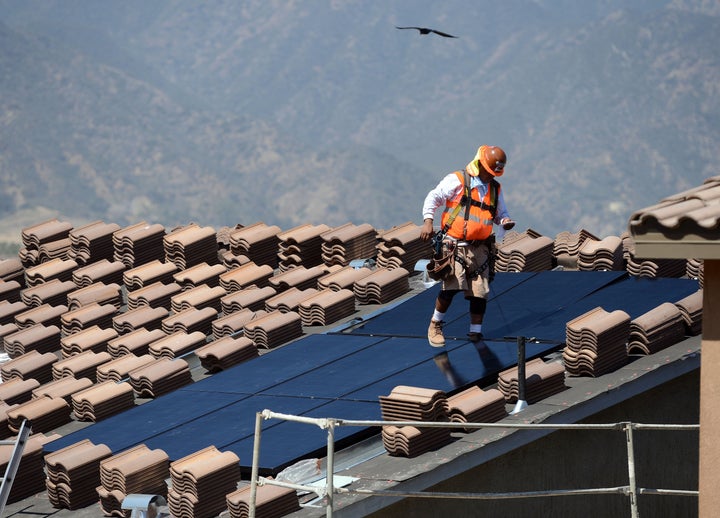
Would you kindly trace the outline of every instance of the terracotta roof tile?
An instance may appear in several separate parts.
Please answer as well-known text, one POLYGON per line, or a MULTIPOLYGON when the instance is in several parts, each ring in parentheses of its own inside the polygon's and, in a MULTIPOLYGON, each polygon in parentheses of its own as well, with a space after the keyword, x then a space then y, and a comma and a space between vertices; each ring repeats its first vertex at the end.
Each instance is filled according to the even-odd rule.
POLYGON ((563 359, 567 373, 572 376, 591 376, 595 377, 614 370, 628 363, 628 358, 626 345, 630 334, 630 316, 623 311, 619 310, 608 312, 601 307, 597 307, 577 317, 566 324, 566 345, 563 351, 563 359))
POLYGON ((75 333, 96 325, 103 329, 112 327, 113 318, 118 314, 118 308, 113 304, 101 304, 94 301, 76 309, 70 310, 61 316, 62 328, 63 336, 68 336, 75 333))
POLYGON ((68 311, 68 307, 64 305, 52 306, 46 303, 39 306, 27 309, 15 315, 14 320, 19 329, 25 329, 36 324, 43 324, 46 326, 61 326, 61 315, 68 311))
MULTIPOLYGON (((565 382, 565 369, 562 362, 553 362, 545 363, 540 357, 526 363, 526 402, 530 404, 567 389, 565 382)), ((498 388, 503 394, 508 403, 514 403, 518 401, 518 367, 515 366, 498 374, 498 388)))
POLYGON ((264 316, 250 321, 244 327, 244 336, 252 340, 258 347, 269 348, 273 348, 299 337, 303 335, 301 318, 298 313, 294 312, 283 313, 279 311, 274 311, 264 316))
POLYGON ((278 263, 278 248, 280 228, 274 225, 268 225, 262 222, 257 223, 232 231, 229 236, 230 242, 230 251, 236 255, 245 255, 254 263, 258 265, 268 265, 273 269, 277 267, 278 263))
POLYGON ((360 279, 356 280, 353 286, 353 291, 359 304, 386 303, 410 291, 409 276, 409 272, 402 268, 384 269, 386 268, 378 268, 370 274, 360 279))
POLYGON ((206 344, 206 334, 199 331, 191 332, 177 331, 154 342, 149 345, 149 354, 155 358, 167 358, 172 359, 183 356, 188 353, 206 344))
POLYGON ((193 382, 192 376, 188 364, 185 360, 180 358, 172 360, 168 358, 160 358, 153 362, 130 371, 129 376, 129 381, 138 397, 147 397, 154 398, 177 389, 193 382))
POLYGON ((126 267, 130 269, 151 261, 164 259, 164 251, 163 240, 165 233, 165 228, 159 224, 152 224, 142 221, 115 231, 112 238, 114 248, 113 259, 124 263, 126 267))
POLYGON ((48 261, 26 269, 25 272, 26 286, 35 286, 44 283, 52 279, 59 279, 62 281, 67 281, 72 280, 72 273, 78 267, 78 263, 74 260, 58 258, 55 258, 48 261))
POLYGON ((432 256, 432 246, 420 238, 422 227, 411 222, 407 222, 379 233, 379 242, 377 246, 377 266, 388 268, 402 268, 412 271, 419 260, 428 259, 432 256))
POLYGON ((166 494, 167 488, 165 481, 170 477, 169 468, 169 457, 162 449, 149 449, 144 443, 102 460, 100 464, 100 477, 102 488, 106 491, 118 490, 125 494, 166 494))
POLYGON ((685 323, 685 329, 687 334, 693 336, 701 334, 702 328, 703 298, 703 290, 701 289, 696 292, 674 303, 679 309, 685 323))
POLYGON ((0 260, 0 280, 6 281, 13 280, 20 282, 24 282, 24 268, 22 263, 18 257, 13 257, 0 260))
POLYGON ((169 311, 171 308, 171 301, 172 297, 182 292, 181 286, 175 282, 165 283, 157 281, 135 290, 127 293, 127 305, 128 309, 136 309, 142 307, 162 308, 169 311))
POLYGON ((318 289, 328 288, 337 291, 344 289, 352 289, 355 282, 365 278, 374 271, 367 267, 354 268, 350 266, 345 266, 329 273, 318 279, 318 289))
POLYGON ((11 431, 18 433, 23 421, 27 419, 31 424, 33 432, 38 433, 45 433, 57 428, 71 421, 70 408, 66 401, 61 398, 53 398, 46 396, 42 396, 20 404, 7 411, 8 421, 8 426, 11 431))
POLYGON ((158 328, 156 329, 147 329, 143 327, 139 327, 108 342, 107 350, 113 358, 118 358, 127 354, 133 354, 139 356, 148 354, 149 344, 165 336, 164 332, 158 328))
POLYGON ((301 303, 307 299, 312 297, 318 293, 318 290, 314 288, 300 289, 294 287, 281 292, 265 301, 265 308, 268 313, 277 310, 283 312, 297 311, 301 303))
POLYGON ((347 266, 352 260, 371 258, 375 257, 378 242, 377 231, 369 224, 356 225, 351 223, 347 223, 322 234, 322 257, 324 264, 328 266, 336 265, 347 266))
POLYGON ((39 382, 32 378, 28 379, 12 378, 0 384, 0 400, 8 405, 20 404, 28 401, 32 398, 33 390, 40 386, 39 382))
POLYGON ((101 221, 95 221, 74 229, 69 232, 69 238, 71 242, 71 249, 68 255, 70 259, 75 259, 78 263, 84 265, 104 259, 108 260, 112 259, 114 251, 112 236, 114 232, 122 228, 114 223, 105 223, 101 221))
POLYGON ((205 261, 180 271, 173 275, 173 280, 180 285, 183 291, 187 290, 200 285, 204 284, 211 287, 219 286, 220 279, 220 275, 226 272, 227 268, 221 264, 209 264, 205 261))
POLYGON ((156 259, 127 270, 123 274, 123 282, 128 291, 136 290, 156 282, 160 282, 168 284, 173 282, 173 275, 180 270, 173 262, 164 262, 156 259))
POLYGON ((3 382, 15 377, 22 379, 28 379, 33 378, 42 383, 46 383, 53 380, 52 371, 52 367, 58 358, 54 353, 41 353, 35 350, 31 350, 22 355, 12 359, 0 365, 0 372, 3 382))
POLYGON ((221 299, 228 294, 226 289, 220 286, 211 287, 207 285, 202 284, 174 295, 171 299, 171 310, 177 313, 190 308, 201 309, 209 307, 219 313, 221 310, 221 299))
POLYGON ((162 321, 161 327, 164 332, 169 335, 177 331, 182 331, 188 333, 192 333, 198 331, 206 335, 210 335, 212 331, 212 322, 218 317, 218 312, 211 307, 207 307, 200 309, 193 308, 191 307, 169 316, 162 321))
POLYGON ((135 330, 139 328, 145 328, 149 330, 161 329, 163 320, 170 314, 169 310, 162 307, 139 306, 139 307, 128 310, 115 316, 112 320, 114 329, 121 335, 135 330))
POLYGON ((685 323, 681 312, 677 305, 667 302, 656 307, 631 321, 630 328, 630 334, 628 342, 628 353, 652 354, 682 340, 685 336, 685 323))
POLYGON ((492 388, 484 390, 477 386, 473 386, 454 395, 448 397, 448 412, 451 422, 480 423, 499 421, 507 416, 504 396, 500 390, 496 388, 492 388))
POLYGON ((72 281, 62 281, 58 279, 53 279, 45 283, 35 286, 23 289, 20 295, 22 301, 31 307, 36 307, 45 303, 55 306, 67 303, 67 295, 78 288, 72 281))
POLYGON ((554 241, 550 237, 539 235, 530 229, 520 233, 507 233, 502 241, 497 247, 497 257, 495 265, 496 271, 501 272, 542 271, 551 269, 553 261, 553 249, 554 241))
POLYGON ((179 271, 204 262, 213 264, 217 262, 219 249, 215 231, 212 227, 201 227, 196 224, 191 224, 175 229, 164 236, 164 247, 166 260, 175 264, 179 271))
POLYGON ((211 325, 212 329, 213 338, 217 340, 223 337, 232 336, 237 334, 243 332, 245 325, 251 321, 266 315, 268 311, 262 310, 253 311, 248 308, 234 311, 214 320, 211 325))
POLYGON ((353 291, 345 289, 337 291, 326 289, 315 294, 300 301, 299 306, 299 311, 304 326, 320 325, 322 326, 331 324, 351 315, 356 311, 355 304, 355 297, 353 291))
POLYGON ((62 354, 63 359, 87 351, 100 352, 107 351, 108 342, 118 337, 117 331, 112 328, 102 328, 97 325, 93 325, 89 327, 60 339, 62 354))
POLYGON ((104 304, 113 304, 119 312, 123 304, 123 298, 121 286, 115 283, 107 284, 100 282, 95 282, 71 292, 67 296, 68 309, 73 310, 93 303, 104 304))
POLYGON ((267 286, 260 288, 252 285, 245 288, 229 293, 221 299, 221 309, 226 314, 233 313, 242 309, 249 309, 253 311, 257 311, 265 308, 265 302, 269 299, 277 294, 277 290, 271 286, 267 286))
POLYGON ((284 271, 302 265, 308 268, 322 264, 322 245, 323 241, 321 235, 326 232, 331 230, 331 227, 323 224, 319 225, 304 224, 296 227, 290 230, 278 234, 279 243, 278 248, 279 270, 284 271))
MULTIPOLYGON (((280 517, 292 513, 301 509, 298 495, 296 490, 288 488, 267 484, 262 486, 257 486, 255 505, 255 512, 257 517, 280 517)), ((229 513, 232 518, 249 517, 250 509, 250 484, 245 484, 226 496, 226 500, 229 513)))
POLYGON ((290 288, 294 287, 300 290, 304 290, 316 287, 318 279, 322 277, 328 273, 328 269, 323 264, 308 268, 301 265, 294 268, 275 274, 268 279, 269 284, 279 292, 282 292, 290 288))
POLYGON ((617 270, 621 270, 624 268, 623 247, 621 238, 617 236, 609 236, 601 240, 586 240, 580 249, 578 254, 577 265, 579 270, 588 271, 617 270))
POLYGON ((232 269, 220 275, 220 285, 229 292, 235 292, 254 285, 261 288, 269 285, 269 280, 274 272, 272 267, 266 264, 262 265, 251 262, 232 269))
POLYGON ((125 382, 106 381, 98 383, 84 390, 75 393, 71 396, 74 416, 80 421, 89 421, 96 422, 131 408, 135 405, 133 389, 129 383, 125 382))
POLYGON ((31 351, 36 351, 40 353, 47 353, 60 350, 60 345, 61 331, 58 327, 53 325, 47 326, 40 324, 35 324, 26 328, 22 328, 14 333, 4 336, 3 340, 5 352, 12 358, 17 358, 31 351))
POLYGON ((130 353, 115 358, 98 366, 96 370, 98 383, 108 381, 119 382, 128 377, 129 373, 133 370, 153 362, 155 358, 149 354, 144 354, 140 356, 130 353))
POLYGON ((3 301, 11 302, 16 302, 21 300, 24 289, 21 284, 21 283, 15 280, 10 280, 6 281, 0 281, 0 296, 3 301))
MULTIPOLYGON (((15 478, 21 480, 23 484, 17 483, 12 485, 7 498, 8 503, 16 502, 41 492, 45 489, 45 475, 43 457, 43 445, 58 438, 57 434, 46 435, 42 433, 37 432, 28 437, 15 478)), ((0 472, 6 473, 14 446, 10 444, 0 446, 0 472)))
POLYGON ((64 399, 70 406, 72 403, 70 396, 74 393, 83 390, 93 385, 93 382, 87 378, 81 378, 77 379, 73 377, 68 376, 41 385, 32 392, 33 397, 40 397, 45 396, 64 399))
POLYGON ((52 218, 44 221, 21 229, 21 236, 22 242, 25 247, 38 249, 41 244, 68 237, 69 233, 73 228, 72 224, 66 221, 61 221, 56 218, 52 218))
POLYGON ((2 325, 15 322, 15 316, 28 310, 30 306, 19 300, 12 302, 5 300, 0 300, 0 325, 2 325))
POLYGON ((259 356, 258 350, 255 344, 248 338, 226 336, 215 340, 195 350, 195 354, 199 359, 203 367, 210 373, 214 373, 259 356))
POLYGON ((52 365, 53 379, 58 380, 65 376, 71 376, 77 379, 85 377, 94 382, 97 382, 97 367, 111 360, 110 354, 104 351, 98 353, 91 351, 86 351, 70 357, 59 360, 52 365))
POLYGON ((123 262, 119 261, 112 261, 108 259, 102 259, 78 268, 73 273, 73 280, 77 287, 81 288, 97 282, 101 282, 107 284, 123 284, 123 273, 127 268, 123 262))

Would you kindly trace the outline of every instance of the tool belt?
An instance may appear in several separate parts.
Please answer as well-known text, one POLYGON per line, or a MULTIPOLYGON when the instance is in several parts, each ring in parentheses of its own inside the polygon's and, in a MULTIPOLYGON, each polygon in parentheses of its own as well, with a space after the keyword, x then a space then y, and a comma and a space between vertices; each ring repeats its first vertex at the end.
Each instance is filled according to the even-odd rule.
POLYGON ((474 270, 470 271, 468 270, 468 266, 461 256, 454 258, 465 268, 467 277, 474 280, 478 277, 487 269, 489 269, 488 279, 490 282, 494 280, 495 270, 496 248, 495 235, 493 234, 484 240, 468 241, 467 244, 473 246, 486 245, 488 249, 488 257, 484 263, 474 270))

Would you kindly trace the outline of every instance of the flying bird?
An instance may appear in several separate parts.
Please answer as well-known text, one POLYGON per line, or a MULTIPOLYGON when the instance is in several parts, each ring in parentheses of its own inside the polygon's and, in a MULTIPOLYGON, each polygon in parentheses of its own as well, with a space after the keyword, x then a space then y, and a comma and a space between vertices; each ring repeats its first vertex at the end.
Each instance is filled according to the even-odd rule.
POLYGON ((449 38, 459 38, 453 35, 436 30, 430 28, 420 27, 402 27, 394 26, 398 29, 413 29, 418 30, 421 35, 425 35, 427 34, 434 33, 441 36, 449 38))

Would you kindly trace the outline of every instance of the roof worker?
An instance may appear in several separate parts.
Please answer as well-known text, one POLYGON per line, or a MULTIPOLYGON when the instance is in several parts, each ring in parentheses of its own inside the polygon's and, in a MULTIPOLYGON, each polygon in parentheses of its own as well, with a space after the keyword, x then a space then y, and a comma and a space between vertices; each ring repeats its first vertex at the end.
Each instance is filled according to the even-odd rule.
POLYGON ((493 224, 500 225, 504 231, 513 228, 515 224, 508 212, 500 184, 496 178, 503 174, 507 159, 506 153, 500 147, 481 145, 472 161, 468 163, 464 170, 449 173, 426 196, 422 209, 424 222, 421 231, 421 239, 426 242, 433 238, 437 258, 441 255, 451 259, 442 276, 442 286, 437 298, 428 331, 428 339, 431 346, 442 347, 446 344, 443 329, 445 316, 455 295, 462 291, 469 302, 470 322, 468 338, 475 343, 483 339, 482 326, 493 269, 495 239, 493 224), (433 220, 436 210, 444 204, 440 231, 435 235, 433 228, 433 220))

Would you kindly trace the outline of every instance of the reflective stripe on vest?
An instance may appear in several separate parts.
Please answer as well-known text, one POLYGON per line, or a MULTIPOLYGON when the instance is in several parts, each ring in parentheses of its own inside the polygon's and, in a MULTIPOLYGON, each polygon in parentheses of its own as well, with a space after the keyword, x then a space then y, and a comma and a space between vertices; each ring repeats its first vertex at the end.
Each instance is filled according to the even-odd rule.
MULTIPOLYGON (((479 192, 477 188, 471 189, 471 199, 469 211, 466 206, 467 202, 463 193, 463 188, 454 199, 448 201, 442 215, 441 223, 444 227, 450 214, 458 204, 464 205, 448 231, 448 235, 457 239, 472 240, 484 240, 492 233, 493 220, 497 209, 497 202, 500 186, 498 182, 491 180, 487 192, 483 200, 479 200, 479 192)), ((463 171, 455 171, 462 185, 464 185, 463 171)))

